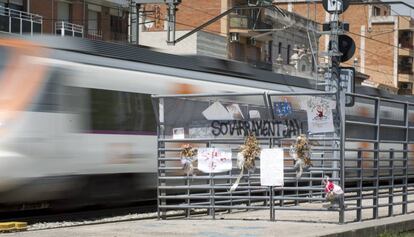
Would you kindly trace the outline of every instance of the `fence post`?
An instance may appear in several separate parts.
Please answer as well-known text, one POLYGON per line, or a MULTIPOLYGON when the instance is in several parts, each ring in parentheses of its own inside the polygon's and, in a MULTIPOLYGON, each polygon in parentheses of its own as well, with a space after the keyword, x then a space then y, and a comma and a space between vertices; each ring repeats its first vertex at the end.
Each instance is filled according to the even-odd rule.
POLYGON ((362 152, 360 149, 357 153, 357 159, 358 176, 359 178, 357 196, 358 196, 357 203, 356 217, 357 221, 361 221, 362 219, 362 196, 363 178, 363 173, 362 156, 362 152))
POLYGON ((339 223, 342 224, 345 222, 345 197, 346 193, 345 180, 345 138, 346 140, 345 133, 345 102, 346 104, 345 90, 343 89, 338 89, 339 91, 339 98, 337 96, 337 100, 339 99, 339 100, 340 126, 340 184, 342 188, 344 193, 341 198, 340 204, 339 219, 339 223))
POLYGON ((404 175, 403 181, 404 179, 402 194, 402 199, 403 203, 402 206, 402 210, 403 214, 407 214, 407 205, 408 197, 407 199, 408 193, 408 152, 409 148, 408 144, 409 140, 409 133, 410 129, 409 118, 409 112, 410 106, 406 103, 404 107, 405 127, 406 127, 405 132, 406 138, 405 136, 405 141, 403 147, 403 177, 404 175))
POLYGON ((390 149, 389 164, 389 173, 391 177, 391 179, 389 179, 389 183, 390 187, 389 186, 388 201, 388 216, 392 216, 393 214, 393 199, 394 181, 394 153, 393 149, 390 149))

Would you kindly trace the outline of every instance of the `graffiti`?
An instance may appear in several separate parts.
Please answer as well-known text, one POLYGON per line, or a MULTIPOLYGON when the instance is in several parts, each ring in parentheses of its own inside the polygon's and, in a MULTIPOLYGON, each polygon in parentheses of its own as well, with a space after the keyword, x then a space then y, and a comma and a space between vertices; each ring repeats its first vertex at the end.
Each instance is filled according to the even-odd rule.
POLYGON ((287 137, 297 136, 305 132, 302 123, 295 119, 287 119, 282 121, 268 120, 261 120, 247 121, 239 120, 223 121, 215 120, 211 122, 212 134, 215 136, 224 136, 228 135, 233 136, 246 136, 250 133, 254 134, 257 136, 287 137))

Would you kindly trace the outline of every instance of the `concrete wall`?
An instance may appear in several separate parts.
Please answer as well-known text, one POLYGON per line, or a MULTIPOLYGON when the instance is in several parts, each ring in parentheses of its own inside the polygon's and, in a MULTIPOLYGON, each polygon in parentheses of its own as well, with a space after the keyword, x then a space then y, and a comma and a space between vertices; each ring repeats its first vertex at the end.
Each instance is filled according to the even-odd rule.
MULTIPOLYGON (((151 47, 163 52, 180 55, 198 55, 214 57, 221 58, 227 58, 227 38, 219 35, 203 32, 199 32, 194 34, 173 46, 166 43, 167 39, 167 31, 160 31, 158 32, 140 32, 140 45, 143 45, 151 47)), ((176 39, 183 35, 190 31, 176 31, 176 39)))
MULTIPOLYGON (((139 41, 140 45, 143 45, 153 47, 163 52, 174 54, 185 55, 195 55, 197 52, 197 35, 195 34, 185 39, 174 46, 170 45, 167 45, 166 41, 167 41, 167 31, 159 31, 157 32, 141 32, 139 36, 139 41)), ((177 38, 189 32, 187 31, 176 31, 176 38, 177 38)))

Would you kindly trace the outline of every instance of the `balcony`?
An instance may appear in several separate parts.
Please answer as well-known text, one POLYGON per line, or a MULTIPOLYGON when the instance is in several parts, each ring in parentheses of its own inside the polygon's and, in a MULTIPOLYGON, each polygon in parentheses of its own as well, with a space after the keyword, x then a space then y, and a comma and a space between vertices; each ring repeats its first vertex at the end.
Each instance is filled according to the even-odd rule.
POLYGON ((99 30, 88 29, 88 31, 86 37, 86 38, 94 40, 103 40, 102 32, 103 31, 99 30))
POLYGON ((263 33, 263 31, 261 30, 267 29, 272 30, 272 25, 268 24, 263 21, 262 16, 257 16, 256 14, 250 13, 249 15, 245 14, 230 14, 229 17, 229 32, 232 33, 238 33, 242 36, 249 37, 257 35, 263 33), (262 31, 257 31, 259 29, 262 31))
POLYGON ((110 41, 115 42, 123 43, 128 42, 128 35, 127 33, 117 32, 111 32, 110 36, 110 38, 111 36, 110 41))
POLYGON ((84 27, 81 25, 74 24, 67 22, 63 21, 59 21, 55 23, 55 31, 56 35, 66 36, 75 37, 83 37, 84 31, 84 27))
POLYGON ((30 34, 32 35, 38 33, 42 33, 42 26, 43 20, 42 16, 25 12, 12 9, 3 7, 0 6, 0 31, 11 33, 20 34, 30 34))
POLYGON ((410 30, 399 30, 399 39, 398 37, 399 45, 399 56, 407 56, 414 57, 414 49, 413 32, 410 30))
POLYGON ((248 29, 249 27, 249 21, 248 16, 238 15, 231 15, 229 16, 230 28, 235 29, 248 29))
POLYGON ((398 76, 398 81, 401 82, 414 82, 414 75, 412 74, 407 74, 399 73, 398 76))

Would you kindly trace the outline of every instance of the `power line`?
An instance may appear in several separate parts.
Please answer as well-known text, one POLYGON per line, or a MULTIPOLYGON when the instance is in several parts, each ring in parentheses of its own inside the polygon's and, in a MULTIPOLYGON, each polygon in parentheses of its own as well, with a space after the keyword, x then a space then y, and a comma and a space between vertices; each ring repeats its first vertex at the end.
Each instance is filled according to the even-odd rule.
POLYGON ((349 31, 348 33, 358 36, 374 41, 386 45, 399 49, 407 51, 411 53, 412 50, 400 47, 393 44, 392 44, 382 41, 371 38, 367 36, 362 35, 354 32, 349 31))

